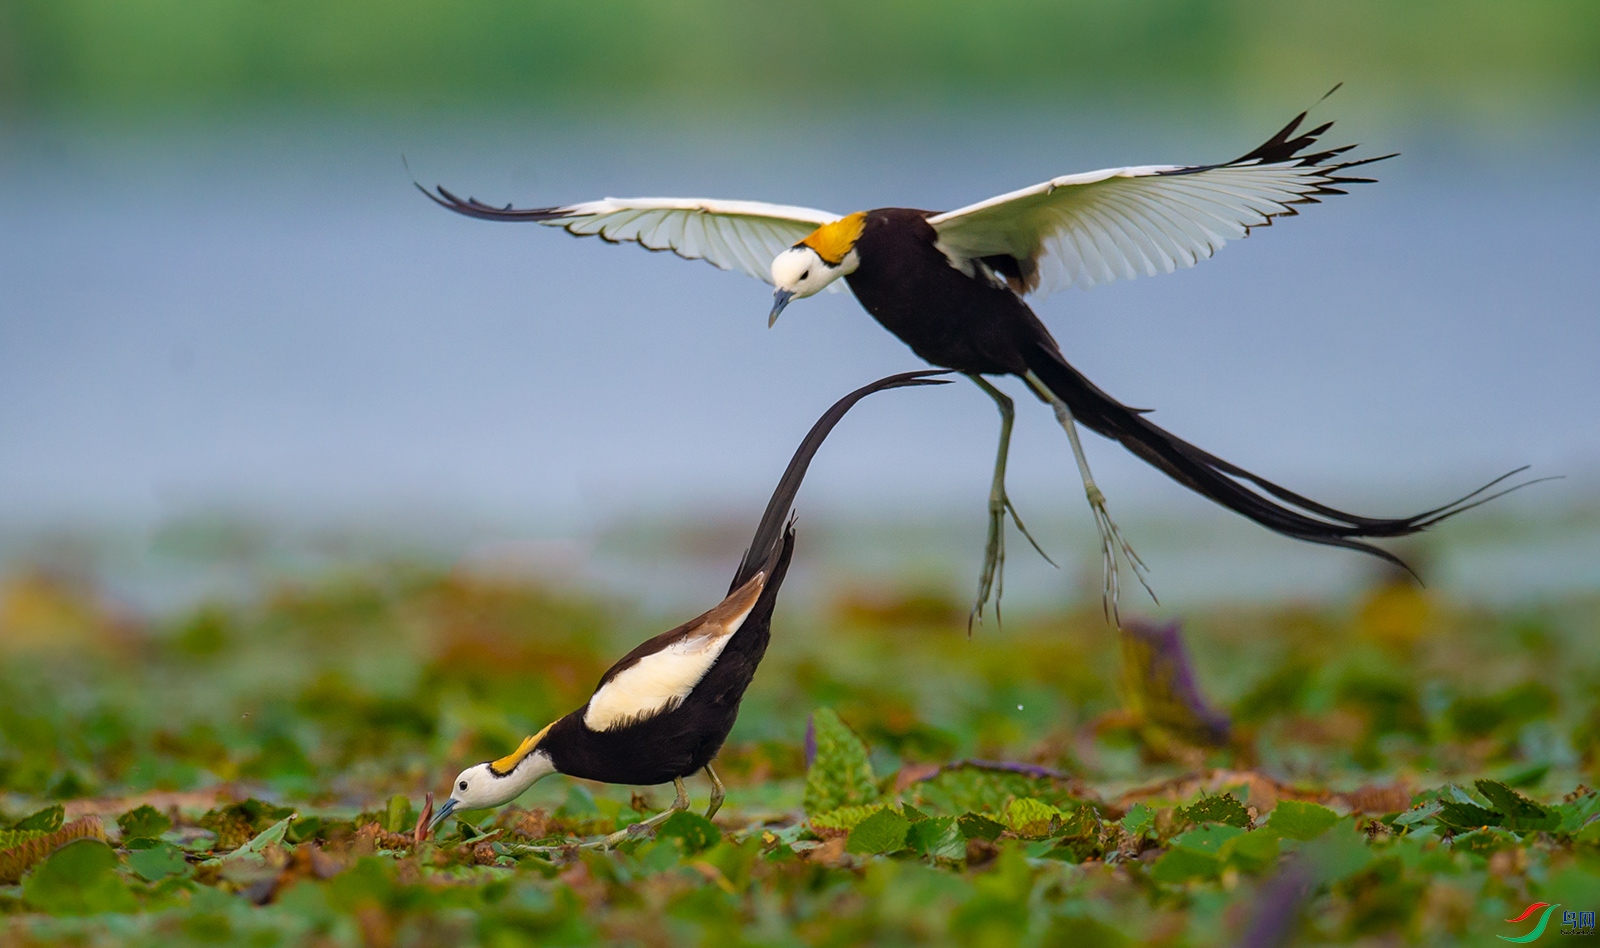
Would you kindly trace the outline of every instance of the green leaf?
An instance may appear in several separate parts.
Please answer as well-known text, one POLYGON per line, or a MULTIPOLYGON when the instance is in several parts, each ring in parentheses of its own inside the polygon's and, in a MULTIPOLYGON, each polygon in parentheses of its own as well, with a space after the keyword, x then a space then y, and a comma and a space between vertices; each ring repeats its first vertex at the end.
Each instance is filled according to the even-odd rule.
POLYGON ((658 838, 676 840, 681 846, 686 856, 701 852, 720 841, 722 837, 721 831, 709 819, 687 810, 680 810, 669 817, 658 826, 656 833, 658 838))
POLYGON ((223 851, 231 851, 246 843, 256 835, 293 812, 290 808, 277 806, 252 798, 204 814, 198 821, 198 826, 217 833, 216 848, 223 851))
POLYGON ((126 812, 117 818, 117 824, 121 828, 123 840, 139 838, 156 838, 171 828, 172 824, 170 819, 158 810, 148 805, 142 805, 137 808, 126 812))
POLYGON ((157 882, 170 876, 187 877, 193 873, 193 869, 185 859, 181 850, 167 842, 158 842, 155 846, 131 851, 128 856, 129 867, 139 876, 149 882, 157 882))
POLYGON ((1334 825, 1339 817, 1333 810, 1314 803, 1289 800, 1282 800, 1276 805, 1266 825, 1283 837, 1304 841, 1315 839, 1334 825))
POLYGON ((1215 856, 1219 856, 1225 843, 1246 833, 1243 829, 1223 824, 1207 824, 1175 837, 1171 842, 1172 847, 1176 849, 1180 848, 1215 856))
POLYGON ((959 860, 966 856, 966 838, 962 833, 955 817, 935 817, 909 824, 905 842, 906 847, 920 855, 938 860, 959 860))
POLYGON ((1179 818, 1198 823, 1219 823, 1237 827, 1248 827, 1251 821, 1248 813, 1242 804, 1230 793, 1224 793, 1219 795, 1204 797, 1193 805, 1180 811, 1179 818))
POLYGON ((1466 852, 1487 858, 1500 851, 1518 848, 1518 839, 1509 832, 1497 827, 1487 827, 1481 829, 1455 834, 1452 839, 1451 849, 1455 852, 1466 852))
POLYGON ((1315 882, 1320 883, 1340 880, 1367 868, 1375 857, 1374 851, 1370 848, 1363 833, 1358 829, 1353 821, 1341 821, 1330 831, 1299 847, 1300 854, 1310 868, 1315 882))
POLYGON ((819 708, 812 714, 810 732, 817 751, 807 771, 802 804, 807 814, 825 813, 845 806, 869 804, 877 801, 880 795, 866 747, 831 708, 819 708))
POLYGON ((980 814, 968 813, 958 817, 957 824, 958 828, 964 838, 969 839, 983 839, 991 842, 998 838, 1006 829, 1003 825, 980 814))
POLYGON ((1396 825, 1408 827, 1423 822, 1436 816, 1441 810, 1443 806, 1442 802, 1435 800, 1420 805, 1396 816, 1393 822, 1396 825))
POLYGON ((391 833, 400 833, 412 830, 416 824, 417 815, 408 798, 402 794, 395 794, 389 799, 382 822, 384 830, 391 833))
POLYGON ((1448 799, 1441 799, 1437 819, 1441 823, 1454 828, 1471 829, 1486 826, 1499 826, 1504 814, 1486 808, 1474 802, 1456 787, 1450 787, 1451 793, 1448 799))
POLYGON ((1178 884, 1214 878, 1220 874, 1222 863, 1217 857, 1191 848, 1174 847, 1158 859, 1151 870, 1151 878, 1161 883, 1178 884))
POLYGON ((91 839, 80 839, 64 846, 33 870, 23 883, 23 898, 35 908, 53 915, 82 915, 109 912, 132 912, 138 907, 134 896, 116 873, 117 856, 106 843, 91 839))
POLYGON ((808 822, 815 828, 825 829, 850 830, 868 817, 884 808, 882 803, 862 806, 848 806, 811 817, 808 822))
POLYGON ((1019 837, 1038 839, 1055 835, 1065 815, 1057 808, 1030 798, 1010 800, 1002 817, 1003 823, 1019 837))
POLYGON ((911 824, 902 814, 892 809, 884 808, 857 824, 850 834, 846 844, 846 852, 861 854, 883 854, 895 852, 905 848, 908 830, 911 824))
POLYGON ((1554 830, 1561 824, 1561 815, 1556 811, 1535 802, 1500 782, 1480 779, 1473 785, 1495 808, 1502 816, 1501 826, 1516 831, 1554 830))
POLYGON ((1044 777, 972 766, 946 768, 932 779, 915 784, 912 790, 914 802, 948 815, 957 815, 967 812, 985 812, 1000 815, 1010 800, 1021 798, 1033 799, 1065 811, 1077 805, 1078 801, 1063 783, 1044 777))
POLYGON ((1600 795, 1591 790, 1577 798, 1559 805, 1555 809, 1561 814, 1562 820, 1560 831, 1568 833, 1575 833, 1582 829, 1600 814, 1600 795))
POLYGON ((1135 803, 1127 812, 1121 821, 1122 828, 1130 835, 1136 838, 1140 837, 1146 833, 1153 827, 1156 813, 1143 803, 1135 803))
POLYGON ((1251 872, 1263 872, 1277 865, 1280 847, 1278 835, 1268 832, 1257 831, 1244 833, 1224 842, 1220 855, 1226 863, 1251 872))
POLYGON ((1122 948, 1133 944, 1132 939, 1121 931, 1094 918, 1078 915, 1062 915, 1056 917, 1050 927, 1044 943, 1051 945, 1070 945, 1074 948, 1122 948))
POLYGON ((34 830, 49 833, 60 829, 64 820, 64 807, 60 804, 56 804, 39 811, 15 823, 12 827, 19 830, 34 830))
POLYGON ((12 848, 33 839, 48 835, 44 830, 28 830, 13 829, 9 830, 0 830, 0 851, 12 848))
POLYGON ((297 818, 296 814, 291 813, 234 850, 222 856, 205 861, 202 865, 218 865, 225 861, 258 858, 267 847, 282 844, 286 833, 291 823, 297 818))

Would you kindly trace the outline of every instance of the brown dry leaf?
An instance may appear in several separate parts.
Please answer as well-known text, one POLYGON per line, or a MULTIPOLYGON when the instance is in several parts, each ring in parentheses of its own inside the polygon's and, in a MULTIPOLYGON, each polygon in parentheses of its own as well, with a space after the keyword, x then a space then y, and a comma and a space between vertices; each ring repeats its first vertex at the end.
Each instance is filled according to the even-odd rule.
POLYGON ((98 816, 87 816, 64 825, 52 833, 24 841, 8 849, 0 850, 0 884, 14 884, 30 869, 66 843, 85 838, 105 840, 106 836, 103 824, 98 816))
POLYGON ((1354 813, 1381 814, 1402 812, 1410 808, 1414 793, 1408 782, 1403 779, 1393 784, 1387 785, 1365 785, 1349 793, 1336 795, 1336 799, 1342 800, 1354 813))
POLYGON ((848 833, 844 832, 826 840, 822 845, 805 853, 804 858, 809 861, 829 866, 837 866, 846 859, 845 847, 847 842, 848 833))

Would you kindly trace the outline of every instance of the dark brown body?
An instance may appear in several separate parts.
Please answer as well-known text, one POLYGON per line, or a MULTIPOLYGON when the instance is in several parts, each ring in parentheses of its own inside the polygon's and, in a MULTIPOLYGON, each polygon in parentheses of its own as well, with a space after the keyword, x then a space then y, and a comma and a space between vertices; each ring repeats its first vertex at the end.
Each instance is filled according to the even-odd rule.
POLYGON ((794 532, 786 529, 760 598, 737 632, 732 635, 714 665, 681 706, 652 719, 606 732, 593 732, 582 722, 587 705, 558 720, 539 746, 550 754, 559 773, 616 784, 655 785, 695 774, 715 758, 737 718, 740 703, 768 646, 773 610, 792 556, 794 532))
MULTIPOLYGON (((1404 518, 1372 518, 1343 512, 1297 494, 1215 456, 1165 431, 1096 387, 1066 361, 1053 337, 1016 291, 984 275, 970 276, 953 266, 936 245, 937 235, 927 221, 930 212, 903 208, 870 210, 854 249, 860 265, 845 279, 861 304, 880 323, 929 363, 973 374, 992 375, 1033 373, 1087 428, 1116 441, 1182 485, 1277 532, 1301 540, 1359 550, 1404 567, 1403 561, 1359 539, 1410 535, 1467 508, 1459 505, 1484 489, 1445 506, 1404 518)), ((1024 262, 1000 256, 983 261, 1002 278, 1017 276, 1024 262)))
MULTIPOLYGON (((730 594, 751 582, 760 571, 767 576, 757 601, 705 676, 676 709, 602 733, 589 729, 583 721, 588 705, 556 721, 537 747, 550 755, 558 773, 617 784, 654 785, 695 774, 714 760, 737 718, 740 703, 768 647, 773 612, 792 557, 795 537, 792 522, 785 523, 811 459, 838 421, 863 397, 885 389, 946 383, 926 377, 940 373, 921 371, 888 377, 864 386, 836 402, 814 425, 793 456, 771 498, 729 587, 730 594)), ((643 643, 604 674, 600 686, 645 655, 678 640, 685 625, 643 643)))
POLYGON ((1043 341, 1054 348, 1055 342, 1033 311, 1012 291, 985 280, 971 278, 951 265, 935 244, 936 234, 926 219, 930 212, 890 207, 869 212, 855 250, 861 263, 845 280, 868 313, 930 364, 976 374, 1022 374, 1028 367, 1021 353, 1028 344, 1043 341))

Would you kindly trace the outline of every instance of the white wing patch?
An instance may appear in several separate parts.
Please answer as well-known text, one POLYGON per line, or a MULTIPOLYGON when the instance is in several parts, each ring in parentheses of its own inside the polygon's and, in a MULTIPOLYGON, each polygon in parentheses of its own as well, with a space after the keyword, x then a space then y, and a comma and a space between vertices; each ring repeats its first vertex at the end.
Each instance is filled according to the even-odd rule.
POLYGON ((770 283, 771 260, 821 226, 842 216, 813 208, 748 201, 689 198, 608 198, 561 207, 520 209, 487 205, 472 198, 462 199, 441 187, 437 193, 422 189, 433 201, 460 213, 489 220, 534 222, 562 228, 577 236, 598 236, 611 242, 633 242, 652 250, 669 250, 686 259, 703 259, 722 269, 736 270, 770 283))
POLYGON ((592 731, 608 731, 671 711, 681 705, 714 665, 723 650, 754 608, 765 582, 765 573, 760 573, 704 616, 686 634, 660 649, 642 656, 633 664, 617 673, 597 689, 585 710, 582 723, 592 731))
POLYGON ((1338 185, 1337 166, 1310 166, 1290 161, 1276 164, 1237 164, 1187 171, 1182 166, 1146 166, 1111 169, 1066 176, 929 218, 938 235, 938 246, 960 270, 973 274, 975 260, 1003 254, 1031 264, 1021 289, 1043 295, 1073 285, 1081 288, 1189 267, 1211 256, 1228 241, 1246 236, 1251 228, 1263 225, 1338 185))

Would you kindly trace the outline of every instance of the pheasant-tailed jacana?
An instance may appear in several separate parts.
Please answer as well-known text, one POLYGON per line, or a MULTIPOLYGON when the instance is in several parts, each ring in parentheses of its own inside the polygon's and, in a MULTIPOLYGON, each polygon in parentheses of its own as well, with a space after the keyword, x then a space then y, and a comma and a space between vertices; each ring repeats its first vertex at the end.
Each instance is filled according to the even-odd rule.
POLYGON ((1320 140, 1332 122, 1302 131, 1303 112, 1262 145, 1233 160, 1217 164, 1132 166, 1068 175, 947 212, 891 207, 840 215, 808 208, 742 201, 669 198, 615 199, 535 209, 491 206, 438 188, 427 196, 453 211, 488 220, 537 222, 615 242, 628 241, 745 272, 775 285, 769 325, 791 301, 813 295, 842 277, 867 311, 927 362, 965 373, 997 403, 1003 421, 989 500, 988 536, 974 616, 979 618, 1003 568, 1005 514, 1027 533, 1005 491, 1005 468, 1013 416, 1012 402, 983 376, 1017 375, 1051 408, 1070 441, 1101 538, 1108 615, 1116 617, 1118 551, 1144 583, 1143 565, 1109 516, 1103 495, 1092 477, 1073 422, 1114 440, 1182 485, 1283 535, 1310 542, 1352 548, 1404 566, 1394 555, 1363 540, 1411 535, 1476 504, 1470 502, 1504 477, 1456 501, 1409 517, 1377 518, 1348 513, 1299 495, 1180 439, 1099 389, 1072 366, 1023 297, 1185 268, 1209 257, 1226 242, 1370 178, 1351 175, 1350 169, 1387 158, 1346 159, 1353 146, 1323 147, 1320 140))
POLYGON ((713 787, 707 818, 713 816, 723 800, 723 787, 711 765, 735 721, 741 701, 767 648, 773 610, 793 552, 793 522, 784 523, 811 460, 832 429, 857 402, 875 392, 893 388, 947 383, 930 377, 942 373, 925 370, 883 378, 841 398, 815 423, 791 459, 766 507, 725 599, 706 613, 639 645, 604 673, 588 703, 524 740, 512 754, 467 768, 454 780, 450 797, 433 816, 430 829, 458 809, 482 809, 509 803, 542 777, 555 773, 616 784, 639 785, 674 784, 678 795, 671 809, 598 842, 610 846, 655 824, 689 804, 683 778, 704 770, 713 787))

